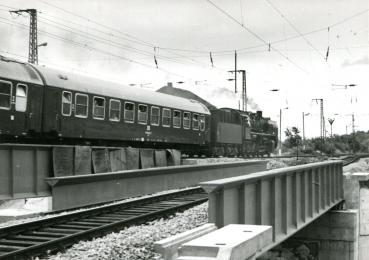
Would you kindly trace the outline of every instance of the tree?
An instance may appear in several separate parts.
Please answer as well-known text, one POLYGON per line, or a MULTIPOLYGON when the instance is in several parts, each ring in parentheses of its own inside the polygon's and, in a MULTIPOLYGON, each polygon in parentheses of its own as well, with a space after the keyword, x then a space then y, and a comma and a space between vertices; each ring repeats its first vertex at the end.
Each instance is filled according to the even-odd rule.
POLYGON ((292 127, 291 129, 288 128, 285 130, 285 134, 287 138, 285 141, 285 145, 289 148, 297 147, 297 159, 298 161, 298 156, 299 146, 301 145, 302 141, 302 139, 300 135, 299 134, 300 132, 298 128, 296 127, 292 127))

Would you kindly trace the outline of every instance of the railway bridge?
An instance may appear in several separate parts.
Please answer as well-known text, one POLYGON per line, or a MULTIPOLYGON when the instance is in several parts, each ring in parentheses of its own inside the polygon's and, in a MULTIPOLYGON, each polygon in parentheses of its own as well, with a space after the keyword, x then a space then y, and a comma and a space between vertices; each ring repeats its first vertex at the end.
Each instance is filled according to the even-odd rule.
MULTIPOLYGON (((201 256, 205 259, 256 259, 282 242, 297 239, 301 241, 313 241, 319 244, 319 259, 366 259, 364 249, 365 245, 366 225, 364 218, 359 224, 359 210, 344 209, 345 195, 344 187, 351 192, 346 194, 361 194, 359 182, 368 180, 368 175, 352 177, 349 184, 342 173, 342 161, 330 161, 253 173, 247 175, 199 183, 209 193, 209 223, 214 223, 218 230, 214 231, 207 226, 184 236, 180 235, 157 243, 156 248, 165 255, 165 259, 192 260, 201 256), (173 247, 179 247, 179 251, 173 250, 173 247), (168 254, 169 247, 172 253, 168 254), (359 233, 359 229, 365 231, 359 233)), ((348 196, 345 208, 350 207, 354 201, 360 201, 360 196, 348 196)), ((356 208, 361 208, 361 215, 366 213, 364 204, 356 208)))

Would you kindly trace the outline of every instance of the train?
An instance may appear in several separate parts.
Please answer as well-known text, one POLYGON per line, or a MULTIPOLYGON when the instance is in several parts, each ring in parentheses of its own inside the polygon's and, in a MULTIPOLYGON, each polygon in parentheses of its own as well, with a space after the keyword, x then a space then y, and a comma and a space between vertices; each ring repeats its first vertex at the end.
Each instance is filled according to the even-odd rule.
POLYGON ((269 155, 274 151, 278 137, 278 129, 270 118, 263 118, 261 110, 254 113, 228 108, 210 109, 199 101, 156 92, 112 82, 80 74, 65 72, 57 69, 40 66, 0 56, 0 141, 10 143, 33 143, 48 144, 126 146, 141 148, 166 149, 179 149, 183 154, 203 156, 254 156, 269 155))

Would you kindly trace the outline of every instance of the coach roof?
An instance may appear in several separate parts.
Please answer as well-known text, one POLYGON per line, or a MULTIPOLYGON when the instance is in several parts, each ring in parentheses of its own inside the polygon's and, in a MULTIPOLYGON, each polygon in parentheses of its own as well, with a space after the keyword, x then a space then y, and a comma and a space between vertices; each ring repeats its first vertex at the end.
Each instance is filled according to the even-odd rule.
POLYGON ((31 65, 27 63, 23 63, 0 55, 0 78, 4 78, 12 80, 16 80, 18 81, 43 85, 43 83, 37 72, 35 70, 31 65))
POLYGON ((197 101, 174 96, 125 85, 107 81, 74 73, 64 72, 50 68, 38 66, 37 68, 40 72, 45 80, 46 85, 51 86, 98 95, 104 96, 108 96, 113 98, 117 98, 164 107, 181 109, 182 110, 204 114, 211 114, 205 105, 197 101))

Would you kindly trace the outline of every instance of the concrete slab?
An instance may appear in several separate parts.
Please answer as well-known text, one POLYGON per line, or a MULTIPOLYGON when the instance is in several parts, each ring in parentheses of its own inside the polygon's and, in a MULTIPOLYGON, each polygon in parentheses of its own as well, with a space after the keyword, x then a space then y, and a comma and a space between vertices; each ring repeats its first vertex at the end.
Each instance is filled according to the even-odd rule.
POLYGON ((207 224, 203 225, 194 229, 178 234, 167 238, 154 243, 154 250, 162 255, 161 259, 168 260, 175 260, 178 256, 178 248, 183 244, 189 241, 199 237, 216 230, 218 228, 212 222, 207 224))
POLYGON ((0 206, 0 224, 8 221, 26 218, 36 216, 40 213, 50 211, 51 209, 51 197, 47 197, 43 198, 31 198, 26 201, 24 199, 12 200, 6 202, 0 206))
POLYGON ((222 260, 243 260, 253 256, 264 247, 272 243, 272 226, 246 225, 230 224, 220 229, 198 238, 184 244, 179 250, 179 259, 196 259, 196 257, 204 257, 222 260), (188 258, 190 256, 193 258, 188 258))

